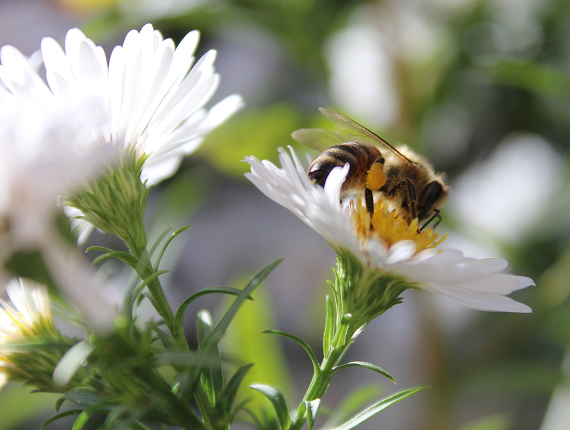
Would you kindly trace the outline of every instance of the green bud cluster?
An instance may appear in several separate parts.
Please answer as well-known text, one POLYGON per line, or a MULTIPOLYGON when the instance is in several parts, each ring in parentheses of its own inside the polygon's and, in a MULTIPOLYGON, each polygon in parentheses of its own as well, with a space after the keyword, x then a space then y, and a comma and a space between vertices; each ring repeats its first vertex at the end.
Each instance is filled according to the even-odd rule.
POLYGON ((23 332, 23 337, 17 340, 7 342, 0 345, 0 373, 3 373, 8 381, 19 382, 35 387, 39 391, 63 393, 81 384, 86 375, 85 369, 81 368, 76 372, 68 383, 64 385, 57 384, 53 379, 53 371, 63 356, 78 341, 60 333, 51 319, 40 318, 40 320, 32 325, 29 332, 23 332))
POLYGON ((401 294, 408 289, 417 289, 416 285, 399 276, 383 272, 382 270, 366 267, 349 251, 342 249, 336 249, 337 255, 337 266, 335 270, 335 282, 330 284, 334 294, 337 316, 351 315, 349 332, 350 336, 362 328, 374 319, 402 301, 401 294))
POLYGON ((81 211, 83 216, 79 218, 87 221, 99 229, 115 235, 124 240, 137 256, 146 246, 147 241, 143 221, 149 189, 141 179, 142 168, 147 157, 138 155, 133 147, 128 147, 115 163, 108 166, 104 173, 86 187, 66 196, 64 202, 68 205, 81 211))

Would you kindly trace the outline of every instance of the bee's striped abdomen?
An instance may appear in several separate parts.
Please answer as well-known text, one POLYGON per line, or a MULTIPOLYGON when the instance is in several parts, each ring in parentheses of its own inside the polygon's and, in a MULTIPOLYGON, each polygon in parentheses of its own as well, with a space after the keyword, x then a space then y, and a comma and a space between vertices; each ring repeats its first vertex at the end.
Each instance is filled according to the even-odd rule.
POLYGON ((324 186, 330 172, 336 167, 341 167, 348 163, 350 164, 350 170, 341 190, 346 191, 355 188, 363 188, 367 173, 370 167, 375 161, 381 157, 379 149, 373 146, 360 143, 348 142, 330 148, 320 154, 309 167, 307 174, 314 183, 324 186))

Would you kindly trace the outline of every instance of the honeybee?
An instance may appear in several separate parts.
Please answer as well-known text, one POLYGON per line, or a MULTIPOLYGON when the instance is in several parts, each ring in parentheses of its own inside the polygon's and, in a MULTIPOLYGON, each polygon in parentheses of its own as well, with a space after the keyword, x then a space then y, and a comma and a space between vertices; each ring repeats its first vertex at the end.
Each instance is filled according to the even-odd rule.
POLYGON ((350 163, 350 168, 341 190, 341 197, 352 194, 364 194, 367 210, 373 214, 375 196, 382 199, 390 209, 395 209, 409 223, 417 217, 422 224, 421 231, 437 218, 436 227, 441 218, 439 209, 446 199, 450 190, 444 173, 436 173, 428 161, 405 146, 395 147, 365 127, 344 115, 328 109, 320 108, 321 112, 335 123, 336 131, 316 129, 303 129, 295 131, 291 136, 296 140, 321 152, 309 166, 307 173, 312 182, 323 186, 332 169, 350 163))

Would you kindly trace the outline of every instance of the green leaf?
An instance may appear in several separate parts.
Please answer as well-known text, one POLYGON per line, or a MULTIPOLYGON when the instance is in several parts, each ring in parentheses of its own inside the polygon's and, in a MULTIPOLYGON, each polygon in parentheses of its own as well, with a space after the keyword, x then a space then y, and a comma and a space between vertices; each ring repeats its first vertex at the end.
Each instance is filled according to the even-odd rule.
POLYGON ((76 404, 89 407, 102 402, 102 399, 94 392, 90 390, 86 389, 79 388, 75 388, 67 392, 56 401, 56 411, 58 411, 61 405, 66 399, 76 404))
POLYGON ((246 375, 253 365, 254 364, 249 364, 239 367, 228 381, 225 389, 223 395, 223 400, 226 406, 226 410, 230 410, 233 403, 235 399, 237 393, 246 375))
POLYGON ((55 421, 61 418, 73 415, 78 415, 82 413, 84 409, 72 409, 74 410, 70 410, 59 413, 53 416, 46 420, 41 424, 40 429, 44 429, 46 426, 55 421))
MULTIPOLYGON (((212 348, 209 364, 201 373, 201 383, 207 396, 209 402, 211 406, 215 406, 217 401, 224 389, 224 382, 223 373, 219 349, 216 344, 216 346, 212 348)), ((212 321, 211 316, 208 311, 202 310, 198 313, 197 324, 197 328, 199 343, 212 333, 212 321)))
MULTIPOLYGON (((250 389, 249 385, 256 383, 277 387, 287 399, 292 390, 291 385, 292 379, 289 373, 284 357, 282 339, 276 336, 269 336, 261 332, 262 328, 275 327, 273 308, 269 289, 257 289, 255 293, 255 301, 247 300, 243 305, 232 321, 220 346, 221 350, 230 356, 239 356, 242 363, 255 363, 254 367, 248 372, 239 390, 236 398, 241 399, 251 397, 254 405, 266 401, 261 394, 250 389)), ((231 305, 232 298, 227 296, 220 308, 222 312, 231 305)), ((243 279, 237 279, 230 285, 243 285, 243 279)), ((276 419, 274 426, 278 426, 276 419)))
POLYGON ((323 353, 325 357, 330 350, 332 343, 334 335, 335 311, 334 304, 329 295, 326 295, 326 313, 325 326, 323 338, 323 353))
POLYGON ((102 403, 91 406, 80 413, 73 425, 72 430, 82 430, 85 425, 92 416, 96 414, 104 408, 104 404, 102 403))
POLYGON ((327 428, 333 427, 341 423, 346 420, 359 409, 365 405, 370 403, 382 393, 382 386, 378 383, 362 385, 356 388, 343 398, 341 402, 335 407, 327 422, 327 428))
POLYGON ((377 402, 356 415, 351 419, 340 426, 330 430, 349 430, 354 428, 383 410, 412 395, 427 388, 428 387, 415 387, 417 388, 408 389, 386 398, 377 402))
POLYGON ((167 226, 167 227, 163 229, 163 230, 153 242, 149 250, 149 256, 152 256, 164 238, 169 232, 172 228, 172 226, 167 226))
POLYGON ((320 374, 320 369, 319 364, 314 353, 309 345, 305 342, 296 336, 283 331, 275 330, 266 330, 262 332, 268 334, 273 334, 281 336, 292 340, 299 344, 308 354, 312 362, 314 369, 315 375, 320 374))
POLYGON ((108 260, 115 258, 119 260, 128 266, 136 270, 140 263, 138 259, 131 254, 127 252, 123 251, 112 251, 105 254, 99 256, 93 260, 92 264, 94 267, 108 260))
MULTIPOLYGON (((131 291, 126 295, 123 309, 131 311, 137 298, 139 297, 142 290, 153 281, 160 276, 169 272, 168 270, 161 270, 163 271, 158 271, 151 274, 151 275, 144 279, 142 283, 131 291)), ((140 304, 140 301, 137 303, 140 304)))
POLYGON ((313 430, 315 420, 319 410, 321 402, 321 399, 315 399, 311 401, 305 401, 306 408, 307 412, 307 422, 309 430, 313 430))
POLYGON ((254 384, 249 386, 258 391, 264 395, 271 403, 274 409, 281 428, 284 430, 288 429, 290 424, 290 418, 287 405, 284 398, 280 392, 274 388, 266 385, 260 384, 254 384))
POLYGON ((85 252, 98 251, 102 251, 108 253, 114 252, 115 251, 111 249, 106 247, 100 246, 91 246, 86 249, 85 252))
POLYGON ((346 368, 351 367, 359 367, 369 369, 374 371, 386 377, 392 382, 396 385, 396 382, 392 375, 385 371, 381 368, 373 364, 366 362, 351 362, 340 365, 333 367, 333 372, 346 368))
MULTIPOLYGON (((237 404, 232 410, 228 421, 230 424, 234 422, 236 416, 239 412, 243 410, 245 412, 249 413, 252 411, 247 411, 245 407, 245 405, 246 405, 251 402, 251 399, 245 399, 237 404)), ((256 418, 255 416, 254 421, 256 418)))
POLYGON ((213 330, 211 335, 198 347, 202 350, 208 350, 212 345, 216 344, 226 331, 233 318, 243 303, 250 295, 254 290, 271 272, 283 259, 279 259, 262 268, 251 277, 244 288, 221 318, 220 320, 213 330))
MULTIPOLYGON (((205 288, 199 291, 188 298, 181 304, 176 313, 174 322, 175 338, 183 332, 183 321, 186 309, 194 300, 204 295, 218 293, 222 294, 226 294, 238 296, 243 290, 227 286, 217 286, 215 287, 211 287, 205 288)), ((250 299, 252 297, 247 297, 250 299)))
POLYGON ((184 226, 174 232, 163 246, 154 264, 154 270, 157 270, 159 266, 161 260, 167 248, 174 238, 181 234, 183 232, 190 228, 190 226, 184 226))

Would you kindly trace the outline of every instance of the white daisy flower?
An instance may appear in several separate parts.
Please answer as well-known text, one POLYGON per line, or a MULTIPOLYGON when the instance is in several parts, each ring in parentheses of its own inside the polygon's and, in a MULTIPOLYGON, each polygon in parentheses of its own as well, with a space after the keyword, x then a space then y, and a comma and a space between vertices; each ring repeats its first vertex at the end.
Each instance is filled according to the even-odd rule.
MULTIPOLYGON (((78 29, 69 30, 65 40, 65 51, 53 38, 44 38, 40 46, 46 72, 46 82, 42 79, 29 60, 14 47, 4 46, 0 51, 0 77, 8 91, 0 89, 0 104, 10 95, 20 100, 33 101, 49 112, 61 105, 78 104, 81 99, 96 97, 105 109, 109 122, 83 131, 94 136, 92 143, 95 147, 117 147, 124 151, 134 148, 137 159, 143 161, 141 179, 149 184, 155 184, 175 173, 183 157, 194 151, 200 144, 207 133, 222 123, 243 105, 242 100, 237 94, 227 97, 208 110, 204 108, 214 94, 219 84, 219 75, 215 73, 214 64, 217 51, 211 50, 195 63, 194 53, 200 36, 197 31, 190 32, 175 49, 172 39, 166 39, 148 23, 139 31, 133 30, 128 33, 122 46, 118 46, 112 51, 108 64, 103 48, 97 46, 78 29)), ((87 239, 93 227, 82 219, 72 218, 73 225, 80 235, 80 243, 87 239)), ((76 216, 81 216, 80 211, 70 211, 76 216)))
POLYGON ((228 96, 209 110, 203 109, 218 88, 219 77, 214 68, 216 51, 208 51, 195 65, 193 56, 199 40, 199 32, 191 31, 175 49, 172 39, 165 39, 148 23, 140 32, 133 30, 128 33, 122 46, 118 46, 113 50, 108 64, 103 48, 97 46, 78 29, 69 30, 65 40, 65 52, 53 38, 44 38, 40 44, 48 82, 44 82, 25 57, 15 47, 5 46, 0 50, 0 78, 11 93, 19 99, 34 100, 49 110, 56 104, 65 103, 79 95, 89 94, 96 95, 108 111, 110 122, 96 130, 98 145, 134 146, 139 157, 147 156, 143 170, 143 180, 148 179, 150 183, 156 183, 172 175, 178 167, 182 158, 196 149, 207 133, 224 121, 243 105, 239 95, 228 96))
POLYGON ((246 157, 252 172, 245 175, 258 188, 271 199, 288 209, 327 240, 340 256, 348 251, 366 271, 401 280, 415 287, 448 296, 471 308, 486 311, 521 312, 531 312, 530 308, 507 297, 511 292, 534 285, 533 280, 527 277, 496 273, 507 267, 507 262, 500 259, 476 259, 465 257, 460 251, 440 248, 445 237, 438 240, 438 234, 431 228, 418 233, 417 219, 410 224, 394 214, 387 211, 379 201, 372 217, 359 197, 344 207, 340 201, 340 191, 349 169, 348 163, 343 168, 337 167, 329 175, 324 188, 312 183, 306 173, 306 168, 300 161, 291 147, 291 157, 282 149, 280 155, 281 169, 267 161, 260 161, 254 157, 246 157))

